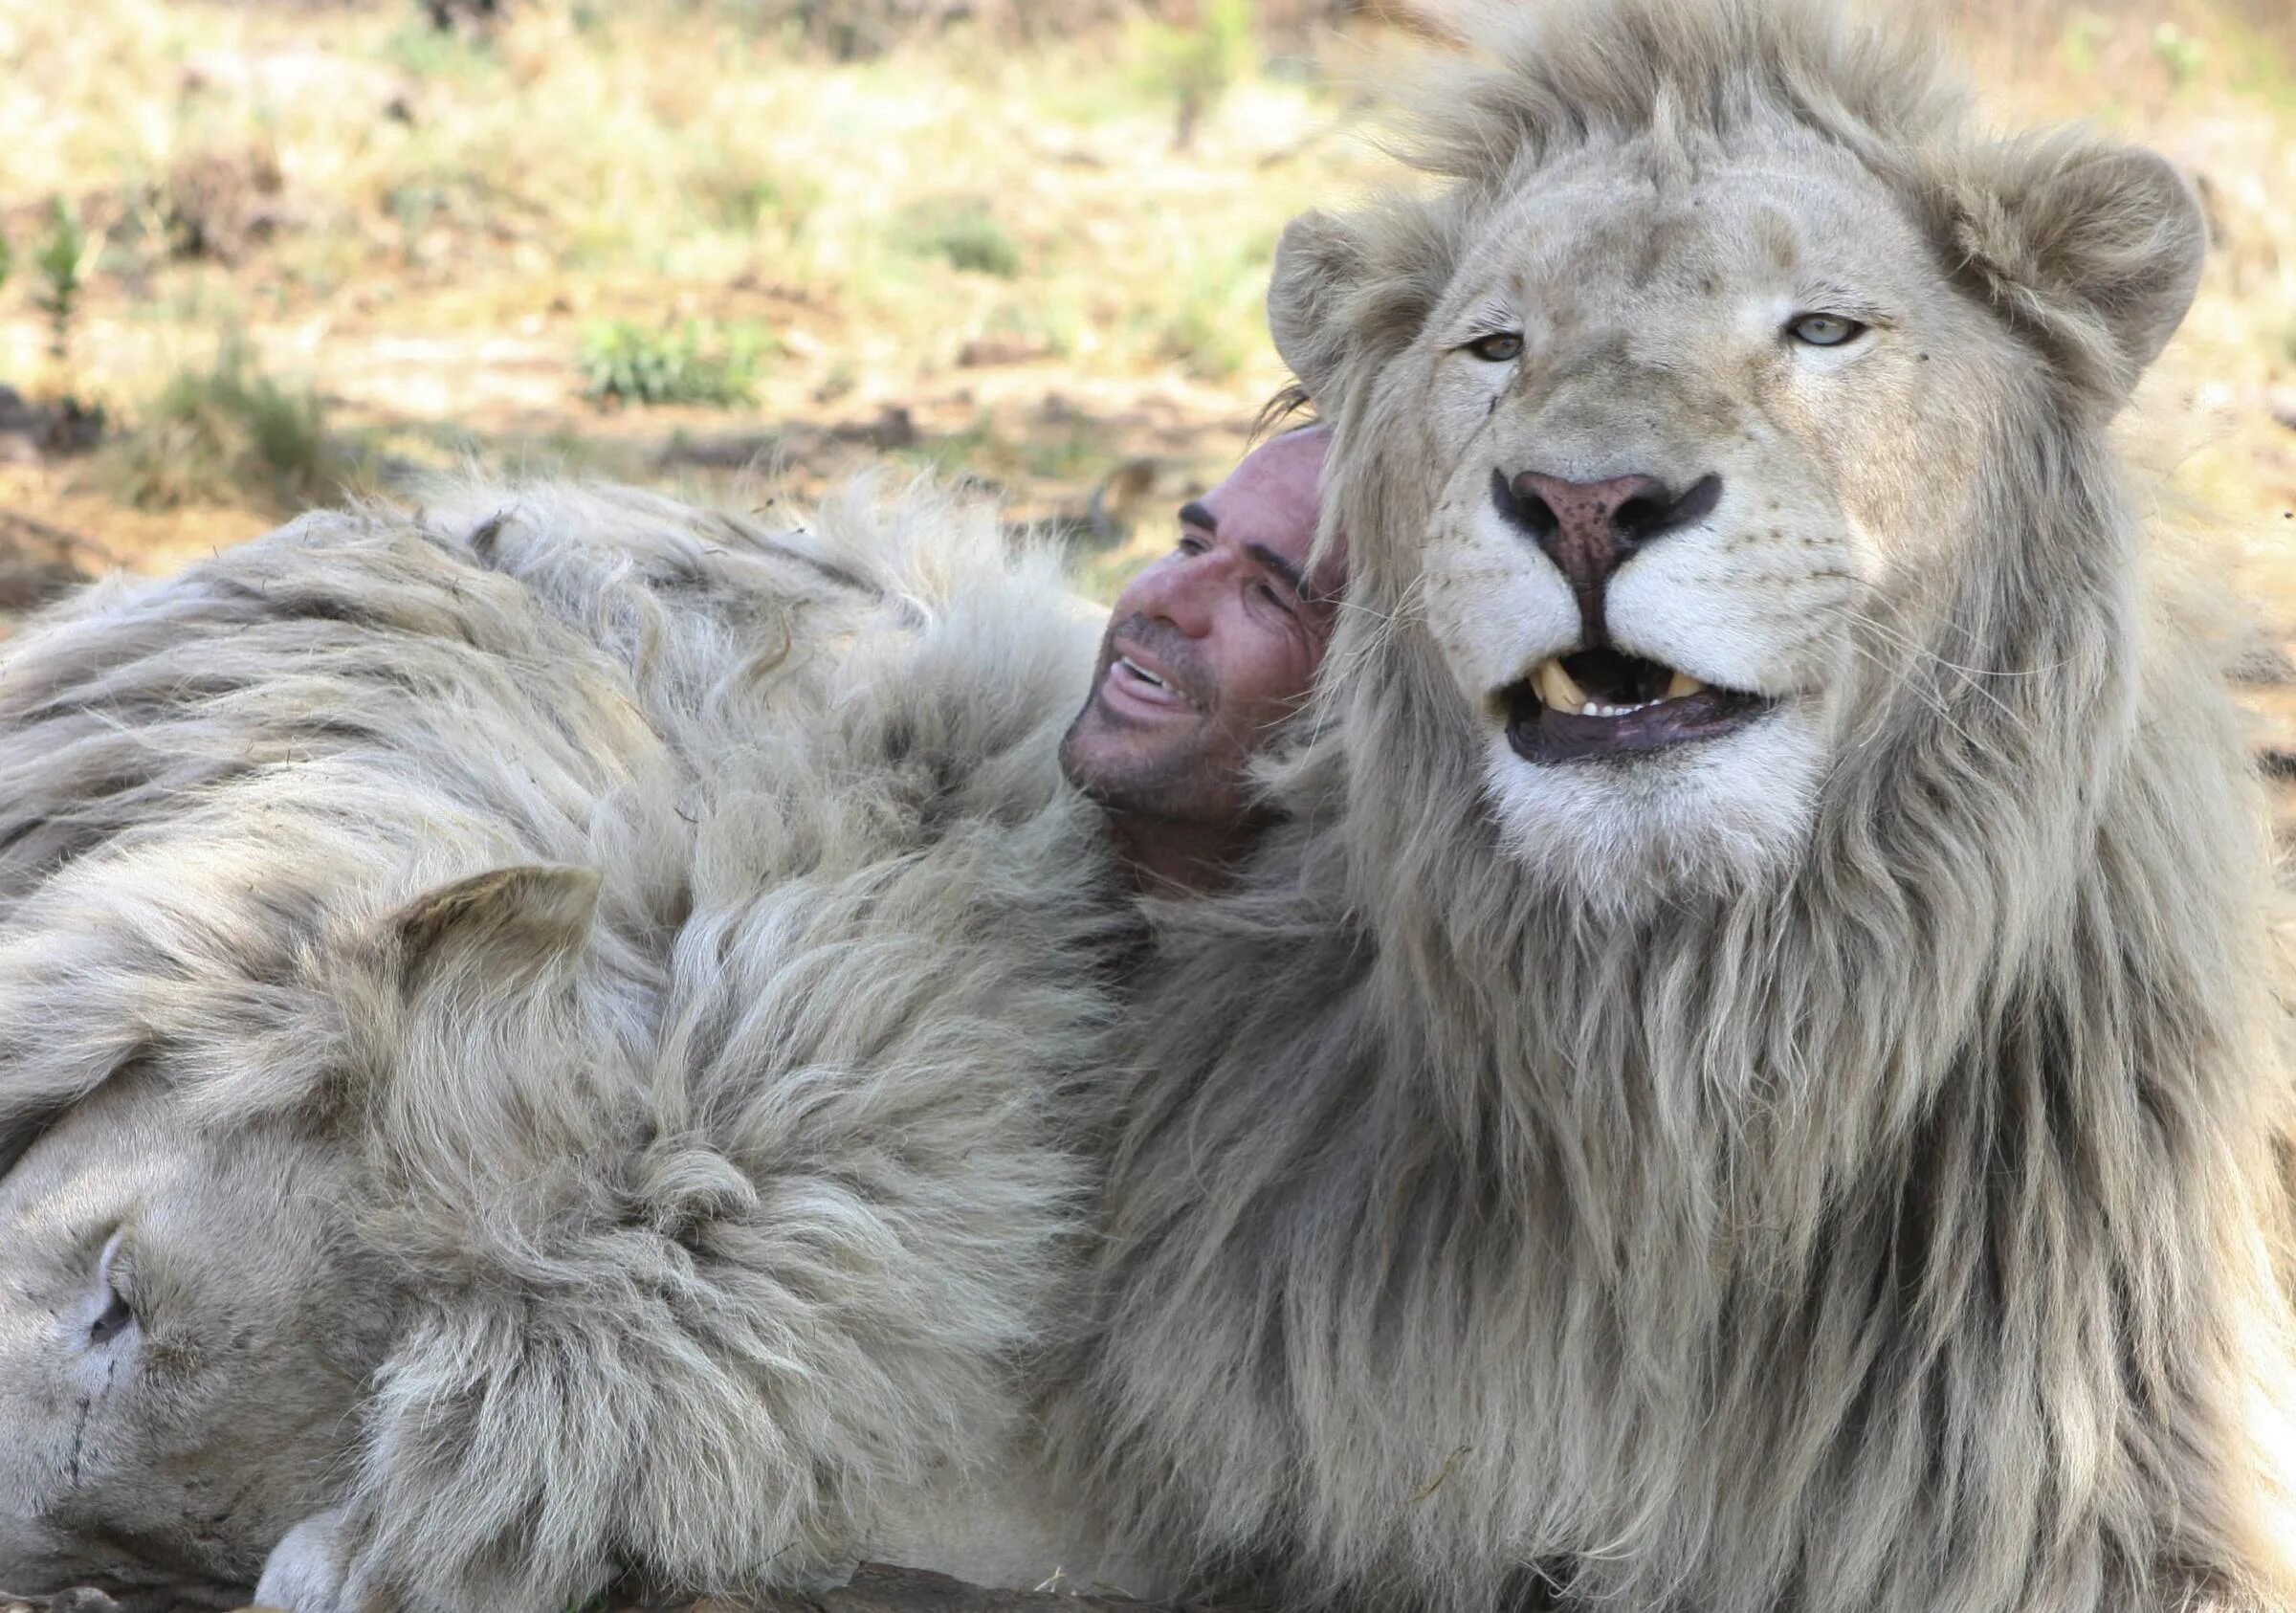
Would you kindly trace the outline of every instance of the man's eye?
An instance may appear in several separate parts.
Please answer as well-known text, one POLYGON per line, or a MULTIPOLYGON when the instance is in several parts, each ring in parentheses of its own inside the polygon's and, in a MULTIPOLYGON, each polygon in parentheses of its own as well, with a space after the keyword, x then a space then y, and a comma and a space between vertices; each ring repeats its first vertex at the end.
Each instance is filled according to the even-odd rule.
POLYGON ((1492 363, 1510 363, 1519 356, 1523 343, 1522 336, 1515 332, 1497 332, 1483 336, 1466 344, 1466 350, 1481 361, 1492 363))

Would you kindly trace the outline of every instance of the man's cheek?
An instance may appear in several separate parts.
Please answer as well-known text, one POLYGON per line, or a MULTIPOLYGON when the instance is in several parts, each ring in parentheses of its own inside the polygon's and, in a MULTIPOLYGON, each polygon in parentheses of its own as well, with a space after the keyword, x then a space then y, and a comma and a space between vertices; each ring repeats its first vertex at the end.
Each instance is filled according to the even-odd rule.
POLYGON ((1273 647, 1269 656, 1253 670, 1250 702, 1266 716, 1286 711, 1305 691, 1314 674, 1314 663, 1304 647, 1293 639, 1273 647))

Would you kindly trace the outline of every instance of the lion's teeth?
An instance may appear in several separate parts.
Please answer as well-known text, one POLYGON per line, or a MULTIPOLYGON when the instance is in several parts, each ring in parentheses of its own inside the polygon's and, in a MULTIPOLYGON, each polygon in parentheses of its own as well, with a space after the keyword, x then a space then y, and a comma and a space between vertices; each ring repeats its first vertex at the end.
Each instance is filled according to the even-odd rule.
POLYGON ((1537 668, 1535 684, 1542 702, 1550 708, 1564 713, 1585 713, 1591 710, 1592 700, 1564 669, 1558 659, 1550 659, 1537 668))
POLYGON ((1666 692, 1650 699, 1617 703, 1600 700, 1583 689, 1556 658, 1541 663, 1532 677, 1534 686, 1544 706, 1563 714, 1603 718, 1617 718, 1638 712, 1666 700, 1681 698, 1706 691, 1708 685, 1686 673, 1672 672, 1666 692))

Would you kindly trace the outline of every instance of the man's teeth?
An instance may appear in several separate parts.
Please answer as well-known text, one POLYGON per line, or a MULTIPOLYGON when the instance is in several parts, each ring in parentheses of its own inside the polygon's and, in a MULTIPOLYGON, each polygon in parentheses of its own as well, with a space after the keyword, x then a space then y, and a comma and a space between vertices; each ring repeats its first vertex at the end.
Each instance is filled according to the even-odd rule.
POLYGON ((1136 675, 1159 688, 1169 688, 1163 679, 1151 673, 1128 656, 1119 657, 1127 669, 1136 675))
POLYGON ((1613 704, 1596 700, 1566 671, 1558 657, 1540 664, 1533 679, 1543 705, 1559 712, 1589 717, 1619 717, 1666 701, 1682 698, 1700 693, 1707 687, 1703 682, 1678 670, 1672 673, 1667 691, 1651 700, 1613 704))

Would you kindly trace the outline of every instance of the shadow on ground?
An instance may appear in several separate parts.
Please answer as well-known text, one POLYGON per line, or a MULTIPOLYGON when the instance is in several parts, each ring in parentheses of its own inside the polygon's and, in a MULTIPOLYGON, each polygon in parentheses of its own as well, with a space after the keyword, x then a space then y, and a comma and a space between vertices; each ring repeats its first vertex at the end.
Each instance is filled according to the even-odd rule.
MULTIPOLYGON (((614 1607, 613 1613, 1159 1613, 1153 1605, 1118 1597, 1069 1593, 992 1591, 971 1586, 938 1574, 864 1564, 848 1585, 829 1591, 739 1602, 718 1600, 630 1602, 614 1607)), ((118 1604, 99 1590, 77 1589, 42 1597, 11 1597, 0 1593, 0 1613, 120 1613, 118 1604)))

